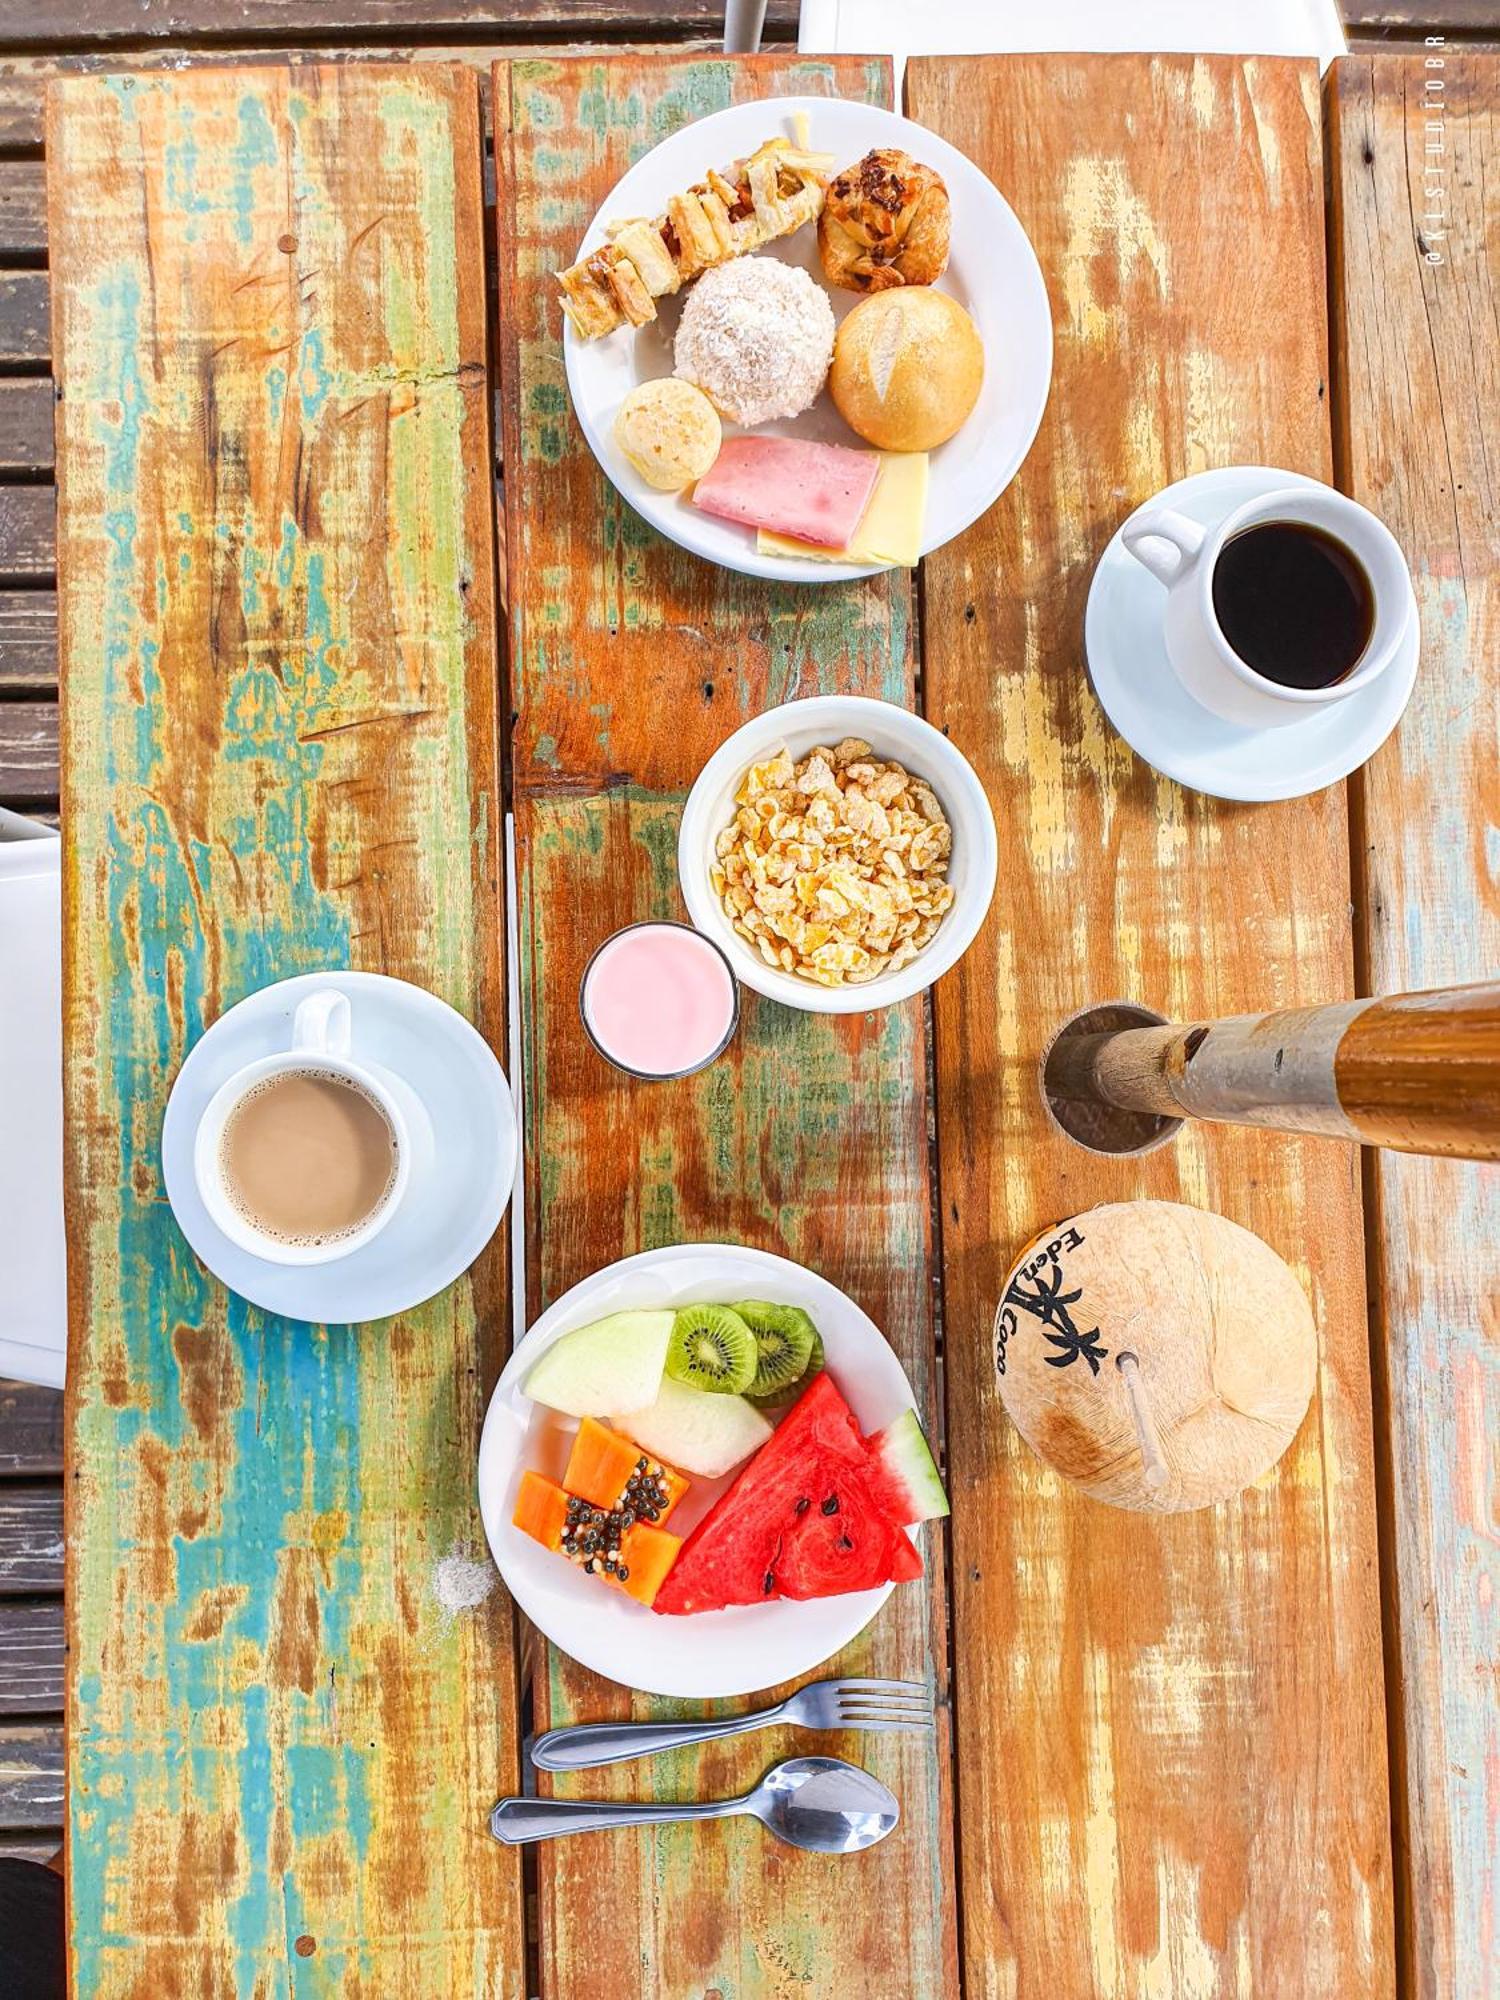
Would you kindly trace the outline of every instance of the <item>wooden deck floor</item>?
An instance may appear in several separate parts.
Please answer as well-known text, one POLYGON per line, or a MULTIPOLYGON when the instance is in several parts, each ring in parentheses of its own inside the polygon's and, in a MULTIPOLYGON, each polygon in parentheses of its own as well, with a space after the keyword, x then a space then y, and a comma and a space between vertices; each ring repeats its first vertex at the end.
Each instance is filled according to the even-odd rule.
POLYGON ((60 1844, 62 1819, 63 1575, 62 1397, 54 1391, 0 1382, 0 1853, 46 1859, 60 1844))
MULTIPOLYGON (((537 44, 684 43, 716 34, 723 10, 719 0, 409 0, 397 10, 386 0, 171 0, 144 16, 137 0, 71 0, 66 8, 37 7, 36 0, 0 0, 0 803, 55 821, 58 793, 52 412, 41 102, 47 76, 79 68, 124 68, 184 60, 267 59, 282 51, 389 58, 436 53, 467 58, 483 76, 494 56, 537 44)), ((50 1855, 61 1841, 63 1785, 63 1399, 51 1391, 0 1382, 0 1854, 50 1855)), ((1342 0, 1353 47, 1402 47, 1439 33, 1472 46, 1500 46, 1500 0, 1426 0, 1426 5, 1342 0)), ((767 42, 794 39, 798 0, 770 0, 767 42)))

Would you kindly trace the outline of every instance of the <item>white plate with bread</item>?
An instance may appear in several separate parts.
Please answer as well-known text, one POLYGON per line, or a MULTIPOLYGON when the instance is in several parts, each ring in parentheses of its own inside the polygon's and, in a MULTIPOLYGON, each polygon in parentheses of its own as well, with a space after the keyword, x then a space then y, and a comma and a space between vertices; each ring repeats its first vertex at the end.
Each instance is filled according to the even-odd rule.
POLYGON ((945 140, 909 120, 857 102, 807 97, 746 102, 697 121, 652 149, 619 181, 588 227, 573 266, 560 275, 568 390, 589 445, 617 491, 662 534, 711 562, 766 579, 818 583, 870 575, 938 548, 990 508, 1024 460, 1045 409, 1053 358, 1050 308, 1037 258, 1016 216, 992 182, 945 140), (792 440, 804 453, 757 440, 792 440))

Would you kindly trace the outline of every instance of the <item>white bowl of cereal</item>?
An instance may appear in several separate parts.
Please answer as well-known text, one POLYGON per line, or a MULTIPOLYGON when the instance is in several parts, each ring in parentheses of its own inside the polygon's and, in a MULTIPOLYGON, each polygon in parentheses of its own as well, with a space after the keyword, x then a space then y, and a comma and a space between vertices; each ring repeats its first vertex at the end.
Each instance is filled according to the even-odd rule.
POLYGON ((821 1013, 857 1013, 888 1006, 924 991, 964 953, 985 918, 995 886, 998 847, 989 801, 971 765, 947 738, 920 717, 891 703, 852 695, 804 699, 767 711, 733 733, 704 766, 685 803, 678 844, 679 883, 693 923, 723 948, 742 983, 790 1007, 821 1013))

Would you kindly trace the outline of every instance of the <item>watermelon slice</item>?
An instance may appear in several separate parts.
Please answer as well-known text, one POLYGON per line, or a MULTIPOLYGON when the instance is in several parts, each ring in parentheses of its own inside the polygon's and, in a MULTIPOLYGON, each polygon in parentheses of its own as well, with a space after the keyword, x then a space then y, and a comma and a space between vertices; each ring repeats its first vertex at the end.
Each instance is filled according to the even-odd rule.
POLYGON ((784 1539, 774 1570, 779 1594, 794 1599, 807 1599, 879 1587, 888 1581, 910 1580, 922 1574, 921 1559, 903 1531, 882 1515, 856 1503, 856 1495, 848 1481, 835 1474, 835 1491, 819 1503, 805 1508, 784 1539), (837 1509, 828 1510, 828 1498, 838 1500, 837 1509))
POLYGON ((950 1507, 934 1458, 915 1410, 908 1409, 888 1426, 865 1440, 877 1496, 888 1517, 905 1525, 949 1515, 950 1507))
POLYGON ((828 1372, 818 1374, 776 1431, 690 1535, 652 1607, 663 1614, 680 1615, 788 1596, 805 1598, 871 1588, 921 1575, 921 1558, 880 1499, 874 1465, 853 1415, 828 1372))

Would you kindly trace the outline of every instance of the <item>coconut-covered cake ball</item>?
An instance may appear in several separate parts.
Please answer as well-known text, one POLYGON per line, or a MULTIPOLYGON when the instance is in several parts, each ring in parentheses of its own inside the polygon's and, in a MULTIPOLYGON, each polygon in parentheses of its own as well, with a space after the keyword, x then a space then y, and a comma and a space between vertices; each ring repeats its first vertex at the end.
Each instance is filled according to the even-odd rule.
POLYGON ((702 391, 687 381, 666 378, 640 383, 627 394, 615 419, 614 437, 625 458, 648 484, 661 491, 675 491, 704 477, 718 457, 722 436, 719 415, 702 391))
POLYGON ((675 375, 701 389, 724 417, 746 426, 799 416, 814 402, 825 382, 833 350, 835 323, 828 297, 802 269, 769 258, 745 256, 706 271, 684 303, 675 344, 675 375))

